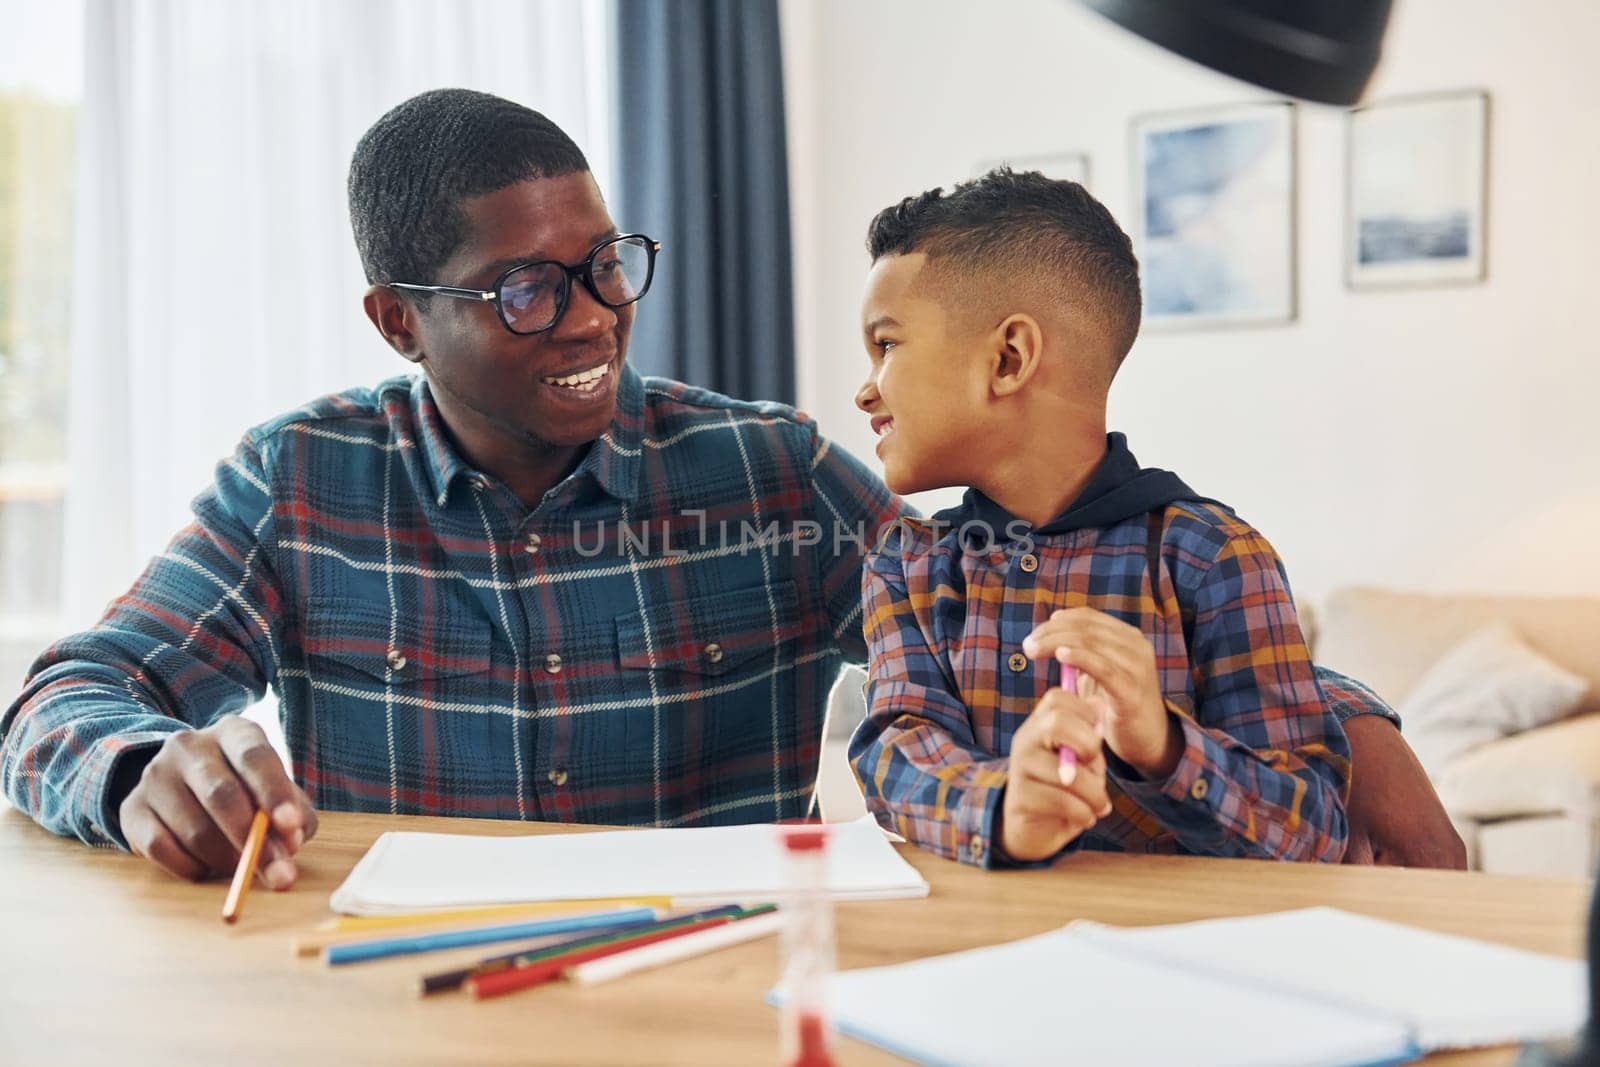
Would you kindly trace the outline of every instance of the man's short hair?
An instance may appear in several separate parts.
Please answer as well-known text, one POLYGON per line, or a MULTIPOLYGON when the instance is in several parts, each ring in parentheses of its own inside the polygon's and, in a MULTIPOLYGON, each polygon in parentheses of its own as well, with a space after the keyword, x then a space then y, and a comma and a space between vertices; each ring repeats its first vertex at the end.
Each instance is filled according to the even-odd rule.
POLYGON ((491 94, 462 89, 439 89, 416 95, 386 113, 363 135, 354 152, 347 182, 353 233, 369 283, 405 282, 437 285, 434 274, 458 248, 469 230, 461 202, 527 180, 589 171, 584 153, 563 130, 539 112, 491 94))
POLYGON ((909 198, 876 214, 869 227, 867 247, 874 262, 882 256, 923 252, 931 261, 944 260, 939 269, 963 276, 987 272, 1013 279, 1045 283, 1043 291, 1100 321, 1115 359, 1113 371, 1132 346, 1141 322, 1141 294, 1138 265, 1130 240, 1105 207, 1076 182, 1049 178, 1036 171, 1017 172, 1001 166, 978 178, 957 184, 948 194, 940 187, 909 198))

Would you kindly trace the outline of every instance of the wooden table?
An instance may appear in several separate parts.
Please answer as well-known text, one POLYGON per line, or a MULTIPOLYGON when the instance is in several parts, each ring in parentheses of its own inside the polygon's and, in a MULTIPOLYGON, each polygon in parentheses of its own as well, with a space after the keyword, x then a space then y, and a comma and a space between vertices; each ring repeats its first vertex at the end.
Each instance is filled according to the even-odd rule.
MULTIPOLYGON (((481 1003, 451 996, 420 1000, 413 991, 416 975, 488 954, 481 949, 340 968, 290 956, 290 938, 328 917, 328 896, 381 831, 399 829, 499 835, 574 831, 567 826, 324 813, 319 836, 304 849, 301 883, 290 893, 253 892, 236 927, 218 919, 224 884, 183 884, 137 859, 51 836, 0 804, 0 1063, 391 1063, 728 1064, 743 1067, 777 1062, 777 1015, 761 998, 777 975, 777 943, 769 939, 590 989, 551 987, 481 1003)), ((840 965, 845 968, 884 964, 1038 934, 1077 918, 1132 925, 1256 913, 1321 904, 1544 952, 1579 957, 1589 885, 1572 881, 1396 869, 1306 866, 1235 860, 1084 854, 1049 872, 983 872, 906 849, 933 889, 926 900, 841 905, 837 917, 840 965)), ((841 1041, 841 1062, 866 1065, 902 1062, 865 1045, 841 1041)), ((1504 1049, 1436 1057, 1430 1063, 1509 1064, 1513 1053, 1504 1049)))

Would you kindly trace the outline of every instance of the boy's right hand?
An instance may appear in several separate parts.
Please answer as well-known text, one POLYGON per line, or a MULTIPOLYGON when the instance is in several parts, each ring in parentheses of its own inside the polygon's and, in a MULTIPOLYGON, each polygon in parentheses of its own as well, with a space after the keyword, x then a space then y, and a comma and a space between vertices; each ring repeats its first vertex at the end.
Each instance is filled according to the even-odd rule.
POLYGON ((1050 688, 1013 737, 1009 757, 1009 774, 1003 797, 999 845, 1005 854, 1016 861, 1029 862, 1051 857, 1112 810, 1106 787, 1106 765, 1103 748, 1103 698, 1078 696, 1059 688, 1050 688), (1063 784, 1057 749, 1062 746, 1070 747, 1077 756, 1077 766, 1068 783, 1063 784))
POLYGON ((267 811, 272 829, 262 849, 260 872, 264 883, 276 891, 291 887, 299 874, 292 856, 317 830, 317 816, 306 794, 290 779, 260 726, 233 714, 206 728, 174 734, 163 743, 119 808, 120 827, 133 852, 186 879, 199 880, 210 875, 233 873, 257 808, 267 811))

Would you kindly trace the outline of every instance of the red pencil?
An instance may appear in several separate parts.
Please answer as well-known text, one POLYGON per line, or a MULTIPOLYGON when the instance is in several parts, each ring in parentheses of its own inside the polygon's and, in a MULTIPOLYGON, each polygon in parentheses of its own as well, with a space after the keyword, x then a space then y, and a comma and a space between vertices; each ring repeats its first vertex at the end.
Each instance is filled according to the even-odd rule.
POLYGON ((539 985, 559 978, 564 970, 575 965, 724 924, 733 920, 735 916, 720 916, 705 921, 663 931, 643 932, 639 936, 538 961, 531 964, 468 978, 465 985, 477 999, 484 999, 539 985))

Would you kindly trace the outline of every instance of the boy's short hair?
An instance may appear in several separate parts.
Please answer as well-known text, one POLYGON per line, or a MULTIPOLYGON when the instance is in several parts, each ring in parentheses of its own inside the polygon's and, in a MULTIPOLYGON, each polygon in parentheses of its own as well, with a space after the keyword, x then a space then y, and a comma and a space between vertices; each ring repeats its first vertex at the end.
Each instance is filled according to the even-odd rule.
POLYGON ((458 248, 469 229, 460 202, 529 179, 555 177, 590 170, 583 152, 559 126, 537 111, 494 95, 465 89, 439 89, 413 96, 386 113, 363 135, 354 152, 348 178, 348 196, 354 236, 369 284, 396 282, 438 284, 433 275, 458 248))
POLYGON ((1130 240, 1106 208, 1076 182, 1052 179, 1036 171, 1017 172, 1001 166, 976 179, 957 184, 948 194, 940 187, 909 198, 876 214, 870 225, 866 247, 874 261, 884 256, 921 252, 964 275, 976 272, 994 272, 1043 282, 1064 304, 1086 312, 1101 322, 1114 359, 1113 373, 1134 343, 1141 319, 1141 294, 1138 265, 1130 240))

